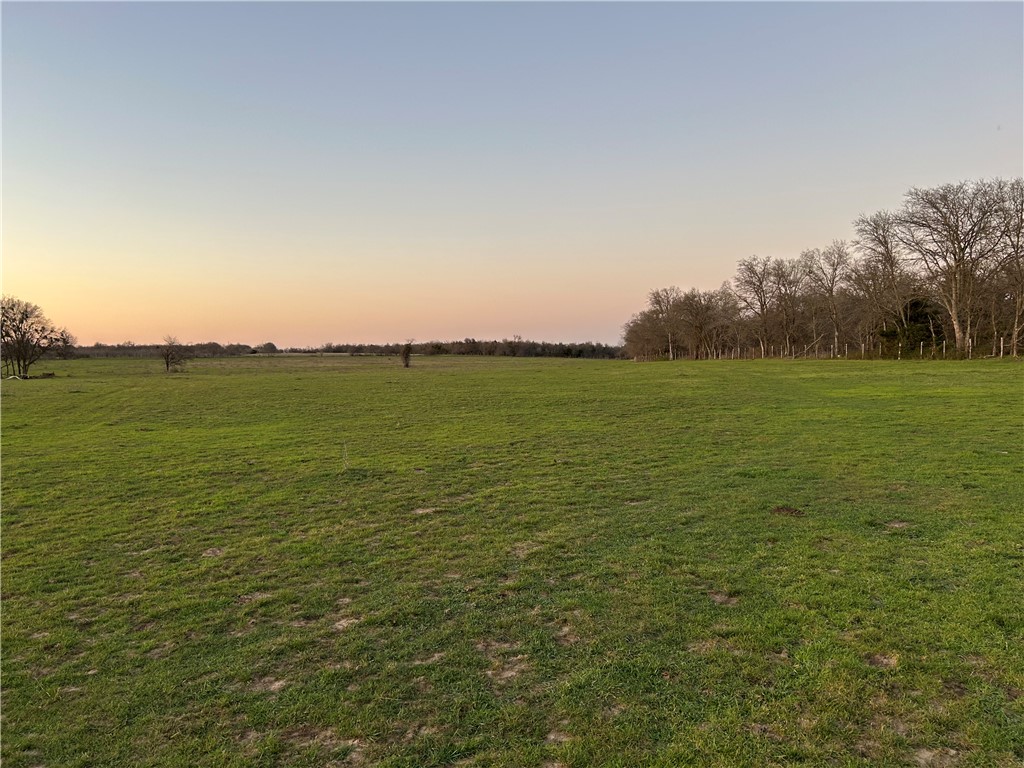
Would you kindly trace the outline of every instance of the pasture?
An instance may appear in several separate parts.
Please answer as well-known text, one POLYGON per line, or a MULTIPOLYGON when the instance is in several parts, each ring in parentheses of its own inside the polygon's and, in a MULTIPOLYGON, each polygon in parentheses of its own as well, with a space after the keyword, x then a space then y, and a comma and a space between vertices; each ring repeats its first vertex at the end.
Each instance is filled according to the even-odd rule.
POLYGON ((1024 391, 1020 365, 1007 361, 946 362, 738 361, 660 363, 421 357, 406 371, 395 358, 280 357, 194 361, 183 374, 164 375, 160 361, 88 360, 40 363, 54 379, 4 382, 2 422, 2 758, 5 766, 666 766, 811 765, 1012 766, 1024 762, 1024 391))

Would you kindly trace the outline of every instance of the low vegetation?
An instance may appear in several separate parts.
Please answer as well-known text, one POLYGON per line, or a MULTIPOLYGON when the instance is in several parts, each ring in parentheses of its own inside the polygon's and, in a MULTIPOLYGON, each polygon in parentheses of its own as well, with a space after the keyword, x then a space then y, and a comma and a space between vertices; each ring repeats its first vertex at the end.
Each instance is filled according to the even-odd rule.
POLYGON ((722 361, 639 366, 627 362, 424 357, 406 371, 395 357, 252 356, 225 360, 196 359, 181 376, 167 376, 155 360, 54 360, 55 379, 5 382, 3 436, 3 761, 5 766, 443 766, 835 765, 1008 766, 1024 762, 1024 542, 1020 368, 1012 362, 722 361))

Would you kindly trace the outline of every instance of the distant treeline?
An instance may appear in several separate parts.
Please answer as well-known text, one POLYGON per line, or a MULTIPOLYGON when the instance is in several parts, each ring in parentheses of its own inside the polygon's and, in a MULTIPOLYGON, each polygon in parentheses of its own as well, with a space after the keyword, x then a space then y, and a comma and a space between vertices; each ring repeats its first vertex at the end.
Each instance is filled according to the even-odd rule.
MULTIPOLYGON (((525 340, 515 335, 512 339, 492 340, 480 340, 469 338, 458 341, 431 341, 412 344, 412 353, 420 355, 466 355, 524 357, 549 357, 603 359, 613 359, 620 356, 621 348, 594 342, 564 343, 525 340)), ((328 343, 319 348, 288 348, 287 352, 316 353, 342 353, 354 355, 399 355, 404 344, 340 344, 328 343)))
MULTIPOLYGON (((621 348, 593 342, 566 343, 530 341, 514 335, 513 339, 489 340, 465 339, 461 341, 431 341, 412 344, 412 353, 419 355, 466 355, 524 357, 549 357, 603 359, 611 359, 621 356, 621 348)), ((206 358, 276 353, 373 355, 396 356, 401 354, 404 343, 377 344, 344 344, 328 343, 318 347, 292 347, 279 349, 272 341, 253 346, 239 343, 224 345, 212 342, 179 345, 182 352, 192 358, 206 358)), ((62 355, 94 358, 161 358, 167 344, 136 344, 129 341, 114 345, 100 344, 75 347, 72 355, 66 349, 62 355)))
MULTIPOLYGON (((168 344, 137 344, 129 340, 115 345, 97 343, 91 346, 79 346, 74 348, 73 355, 61 355, 90 358, 161 358, 168 344)), ((255 346, 236 343, 224 345, 211 341, 200 343, 179 345, 183 352, 187 353, 189 357, 204 358, 247 355, 261 353, 275 353, 279 351, 275 345, 269 342, 255 346)))

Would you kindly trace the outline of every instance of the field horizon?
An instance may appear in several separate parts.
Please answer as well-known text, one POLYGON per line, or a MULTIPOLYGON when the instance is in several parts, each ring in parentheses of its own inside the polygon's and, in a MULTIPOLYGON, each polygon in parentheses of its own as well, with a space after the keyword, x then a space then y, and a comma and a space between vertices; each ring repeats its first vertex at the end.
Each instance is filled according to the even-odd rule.
POLYGON ((1020 361, 711 360, 638 364, 622 360, 424 356, 404 370, 396 358, 327 354, 192 360, 181 373, 166 374, 159 360, 91 359, 40 363, 55 378, 2 382, 3 760, 7 766, 545 766, 813 765, 1010 766, 1024 762, 1024 500, 1020 361))

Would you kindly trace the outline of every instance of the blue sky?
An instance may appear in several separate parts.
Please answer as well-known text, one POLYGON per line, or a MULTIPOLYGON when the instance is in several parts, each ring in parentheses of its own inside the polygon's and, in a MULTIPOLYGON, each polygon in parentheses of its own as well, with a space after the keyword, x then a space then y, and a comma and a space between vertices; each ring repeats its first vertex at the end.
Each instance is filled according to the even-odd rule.
POLYGON ((897 206, 905 190, 969 178, 1021 175, 1024 156, 1024 7, 1019 3, 28 3, 3 3, 3 291, 35 302, 86 342, 151 341, 171 332, 185 339, 311 345, 325 342, 509 336, 612 342, 652 287, 714 288, 732 276, 736 260, 752 255, 790 256, 850 235, 857 214, 897 206))

